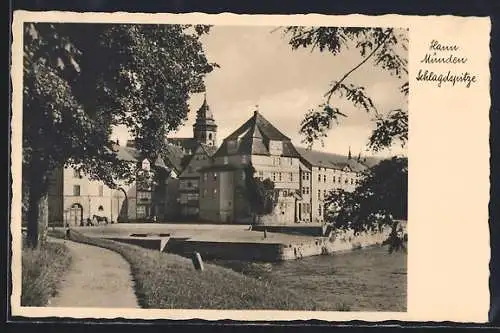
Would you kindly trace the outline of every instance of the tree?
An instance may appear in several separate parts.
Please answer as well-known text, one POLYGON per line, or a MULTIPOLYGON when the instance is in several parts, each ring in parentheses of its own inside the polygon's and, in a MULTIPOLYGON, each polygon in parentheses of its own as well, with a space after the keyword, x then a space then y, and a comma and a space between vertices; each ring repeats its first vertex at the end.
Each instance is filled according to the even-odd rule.
POLYGON ((267 178, 263 180, 255 176, 255 170, 253 166, 249 165, 243 171, 245 175, 245 187, 241 191, 249 204, 249 208, 253 217, 254 223, 259 222, 260 218, 265 215, 271 214, 276 206, 277 202, 277 194, 275 188, 274 182, 267 178))
POLYGON ((113 125, 124 125, 129 128, 143 157, 154 161, 163 147, 165 140, 157 140, 183 123, 187 117, 187 100, 190 94, 204 91, 203 77, 217 65, 208 63, 199 40, 200 36, 210 30, 207 26, 161 25, 56 24, 27 23, 24 32, 23 149, 23 182, 28 190, 25 200, 27 209, 28 239, 31 246, 36 247, 40 237, 38 223, 45 224, 47 216, 39 217, 48 188, 48 177, 56 167, 71 166, 82 171, 92 179, 98 179, 113 187, 119 179, 133 179, 135 166, 117 159, 110 136, 113 125))
POLYGON ((336 55, 351 47, 357 48, 362 56, 362 60, 337 79, 333 81, 330 88, 325 94, 325 103, 319 106, 319 110, 308 110, 301 124, 300 132, 305 136, 304 140, 310 147, 315 142, 327 136, 334 123, 338 123, 340 118, 348 115, 339 108, 331 104, 331 96, 336 95, 351 101, 353 105, 374 115, 376 124, 375 128, 368 141, 369 147, 374 150, 381 150, 397 142, 405 147, 408 137, 408 111, 406 105, 402 105, 399 109, 381 112, 376 108, 370 96, 366 94, 364 87, 348 81, 352 73, 370 61, 374 66, 381 67, 402 81, 400 91, 407 96, 409 92, 407 61, 407 54, 408 44, 407 29, 385 28, 329 27, 285 27, 283 31, 293 50, 303 47, 322 52, 329 52, 336 55))
POLYGON ((407 220, 408 167, 407 158, 395 157, 391 159, 382 161, 362 174, 359 185, 353 192, 348 192, 342 189, 337 189, 329 193, 325 200, 327 211, 326 220, 338 229, 351 229, 356 232, 381 230, 383 226, 393 227, 389 242, 391 249, 402 246, 401 238, 398 237, 395 220, 407 220))

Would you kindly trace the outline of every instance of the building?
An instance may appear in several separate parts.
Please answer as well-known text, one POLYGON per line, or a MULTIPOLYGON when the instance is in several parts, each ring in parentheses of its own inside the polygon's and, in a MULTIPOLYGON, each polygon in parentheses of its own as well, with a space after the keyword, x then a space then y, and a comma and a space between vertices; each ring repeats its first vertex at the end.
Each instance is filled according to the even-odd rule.
POLYGON ((210 165, 213 161, 212 157, 217 149, 217 126, 214 119, 213 113, 209 106, 205 95, 203 102, 196 114, 196 120, 193 126, 193 138, 174 138, 168 139, 169 143, 182 150, 184 154, 184 163, 178 178, 178 200, 179 218, 182 220, 196 220, 199 216, 199 186, 200 174, 198 170, 203 167, 210 165))
POLYGON ((193 155, 191 155, 187 165, 179 176, 179 185, 178 190, 179 194, 180 214, 183 219, 196 220, 199 216, 199 188, 200 176, 199 169, 211 165, 213 161, 212 158, 218 147, 207 145, 203 143, 199 143, 197 148, 193 155))
POLYGON ((347 191, 353 191, 356 187, 359 178, 359 174, 367 168, 358 160, 352 158, 350 153, 346 156, 330 153, 316 151, 298 147, 297 149, 301 156, 301 193, 302 199, 298 206, 298 222, 313 222, 320 223, 324 222, 324 199, 331 190, 338 189, 343 189, 347 191))
POLYGON ((253 116, 235 131, 224 139, 220 147, 213 156, 211 165, 199 169, 199 215, 202 220, 230 223, 253 223, 250 206, 241 191, 245 191, 245 168, 251 165, 255 171, 254 176, 263 179, 268 178, 274 182, 276 193, 276 206, 272 214, 262 217, 260 222, 267 224, 288 224, 305 222, 314 223, 324 223, 323 200, 329 191, 336 188, 354 190, 360 172, 367 168, 361 162, 345 156, 320 152, 296 147, 292 144, 291 140, 266 119, 256 110, 253 116))
POLYGON ((224 140, 214 156, 212 165, 201 170, 200 189, 200 218, 213 221, 249 223, 252 217, 249 211, 249 205, 239 191, 244 190, 245 182, 245 167, 251 165, 255 170, 255 176, 264 179, 269 178, 274 182, 277 196, 277 202, 275 213, 264 218, 277 223, 286 223, 295 219, 296 194, 300 187, 299 169, 300 161, 300 156, 289 138, 281 132, 258 112, 256 110, 252 117, 224 140))
POLYGON ((49 178, 48 201, 49 225, 63 225, 67 223, 74 226, 86 224, 88 218, 95 223, 99 220, 110 222, 120 222, 147 221, 153 216, 163 217, 165 205, 165 181, 168 177, 170 171, 160 157, 152 164, 146 159, 141 159, 139 153, 134 148, 116 145, 114 149, 119 159, 133 163, 137 168, 137 180, 130 184, 123 183, 116 190, 106 186, 103 182, 92 180, 75 169, 70 167, 65 167, 56 168, 49 178), (148 180, 154 180, 153 184, 148 180))

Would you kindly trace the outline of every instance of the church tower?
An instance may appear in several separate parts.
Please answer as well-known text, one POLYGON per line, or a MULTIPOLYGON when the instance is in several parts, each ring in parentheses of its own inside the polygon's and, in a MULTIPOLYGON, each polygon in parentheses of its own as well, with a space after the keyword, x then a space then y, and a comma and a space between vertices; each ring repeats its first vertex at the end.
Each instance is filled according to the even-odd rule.
POLYGON ((214 119, 213 114, 208 105, 205 94, 203 103, 197 112, 196 120, 193 126, 194 138, 197 142, 209 145, 210 146, 216 146, 216 138, 217 126, 214 119))

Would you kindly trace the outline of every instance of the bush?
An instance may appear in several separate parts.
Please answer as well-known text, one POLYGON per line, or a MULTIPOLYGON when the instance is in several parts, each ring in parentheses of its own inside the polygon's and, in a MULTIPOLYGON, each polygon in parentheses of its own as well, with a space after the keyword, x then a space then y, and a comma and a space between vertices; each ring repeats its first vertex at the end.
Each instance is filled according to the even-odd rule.
MULTIPOLYGON (((201 272, 195 270, 191 260, 177 255, 147 249, 136 246, 98 238, 89 238, 73 230, 70 236, 72 240, 109 249, 121 254, 130 264, 135 284, 136 293, 140 305, 144 308, 167 309, 248 309, 317 310, 317 304, 311 299, 286 288, 245 276, 227 268, 208 263, 204 264, 205 270, 201 272)), ((61 237, 62 233, 57 236, 61 237)))
POLYGON ((50 298, 56 295, 59 282, 63 274, 69 266, 71 262, 71 257, 67 248, 63 244, 49 243, 45 243, 38 249, 24 248, 22 254, 22 281, 21 306, 45 306, 50 298))

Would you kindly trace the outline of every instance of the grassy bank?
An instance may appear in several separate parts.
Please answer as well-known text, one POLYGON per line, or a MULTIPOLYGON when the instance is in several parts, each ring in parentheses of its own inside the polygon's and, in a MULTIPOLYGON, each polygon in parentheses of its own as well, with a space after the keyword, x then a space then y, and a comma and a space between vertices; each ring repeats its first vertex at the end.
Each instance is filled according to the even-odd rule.
MULTIPOLYGON (((297 310, 316 310, 318 305, 315 301, 288 288, 242 275, 230 269, 206 263, 204 272, 195 271, 191 260, 179 256, 103 239, 87 237, 77 232, 72 231, 71 239, 75 241, 106 248, 119 253, 130 263, 135 284, 136 293, 141 307, 145 308, 206 309, 262 309, 297 310)), ((62 236, 61 231, 54 236, 62 236)))
POLYGON ((47 243, 35 250, 27 247, 22 250, 22 283, 21 306, 45 306, 50 298, 56 295, 59 282, 65 271, 69 266, 71 262, 71 257, 64 244, 47 243))

